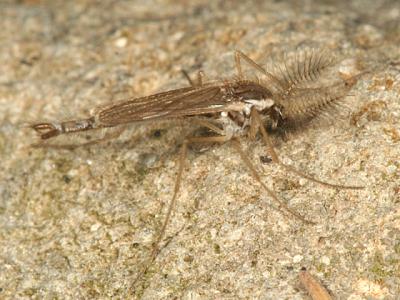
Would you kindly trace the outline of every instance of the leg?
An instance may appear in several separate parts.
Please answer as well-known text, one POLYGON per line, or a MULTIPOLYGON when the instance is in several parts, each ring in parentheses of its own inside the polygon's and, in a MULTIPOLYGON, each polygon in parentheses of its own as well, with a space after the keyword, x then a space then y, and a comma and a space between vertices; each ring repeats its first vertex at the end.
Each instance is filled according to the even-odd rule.
POLYGON ((205 127, 209 129, 215 133, 216 133, 219 135, 223 136, 225 135, 225 131, 214 124, 204 119, 196 118, 194 118, 190 121, 194 121, 192 122, 195 123, 201 126, 205 127))
POLYGON ((211 143, 218 142, 222 143, 227 141, 225 136, 213 136, 209 137, 191 137, 186 139, 183 144, 180 151, 179 164, 178 171, 175 183, 173 195, 167 211, 166 215, 159 233, 153 244, 153 248, 150 257, 139 272, 137 276, 131 285, 135 286, 138 280, 147 272, 149 268, 155 260, 160 251, 160 245, 161 241, 164 236, 167 226, 170 220, 174 209, 181 184, 184 167, 184 163, 187 155, 187 149, 189 144, 194 143, 211 143))
MULTIPOLYGON (((173 195, 160 231, 155 240, 151 254, 147 261, 138 273, 137 277, 133 281, 132 285, 135 286, 138 281, 148 270, 157 257, 161 249, 160 245, 161 241, 164 236, 167 226, 172 216, 173 210, 174 209, 181 184, 185 160, 187 155, 187 149, 189 144, 198 143, 224 143, 229 139, 223 135, 216 135, 218 136, 202 137, 191 137, 186 139, 183 144, 181 150, 177 177, 175 183, 173 195)), ((313 224, 313 222, 306 220, 304 217, 290 209, 285 203, 278 199, 274 192, 267 187, 262 181, 256 169, 242 149, 239 141, 235 139, 233 141, 236 149, 253 176, 267 192, 274 201, 278 203, 279 207, 291 215, 308 224, 313 224)), ((196 120, 199 124, 208 128, 213 131, 220 132, 220 129, 213 124, 204 120, 196 120)))
POLYGON ((191 86, 196 87, 201 87, 203 84, 204 72, 200 70, 197 74, 197 82, 193 82, 189 75, 185 70, 181 70, 184 76, 188 81, 191 86))
POLYGON ((256 169, 254 165, 253 165, 248 157, 243 150, 240 143, 238 139, 233 139, 233 144, 236 150, 239 154, 241 158, 246 165, 249 169, 252 175, 256 180, 264 189, 273 200, 278 204, 280 209, 283 208, 283 210, 307 224, 315 224, 315 223, 307 220, 302 216, 296 212, 290 209, 287 204, 281 201, 272 190, 269 189, 262 181, 259 174, 256 169))
POLYGON ((285 164, 281 162, 278 156, 275 151, 271 140, 262 123, 261 117, 257 111, 253 109, 251 112, 252 119, 255 120, 252 122, 257 122, 262 135, 264 141, 267 146, 273 161, 283 167, 287 170, 299 176, 328 187, 334 188, 349 189, 362 189, 365 187, 357 186, 350 186, 338 185, 325 182, 317 179, 309 175, 297 170, 291 166, 285 164))
POLYGON ((241 59, 242 59, 252 67, 258 71, 264 74, 266 74, 267 73, 265 69, 258 64, 242 52, 238 50, 235 50, 234 54, 235 56, 235 63, 238 77, 241 78, 243 77, 242 69, 241 64, 241 59))
POLYGON ((283 86, 279 79, 275 77, 275 76, 268 72, 262 67, 242 52, 238 50, 235 50, 235 64, 237 72, 237 75, 240 79, 243 78, 243 73, 241 63, 241 59, 242 59, 251 67, 261 73, 265 76, 270 80, 272 81, 275 87, 279 91, 283 91, 283 86))

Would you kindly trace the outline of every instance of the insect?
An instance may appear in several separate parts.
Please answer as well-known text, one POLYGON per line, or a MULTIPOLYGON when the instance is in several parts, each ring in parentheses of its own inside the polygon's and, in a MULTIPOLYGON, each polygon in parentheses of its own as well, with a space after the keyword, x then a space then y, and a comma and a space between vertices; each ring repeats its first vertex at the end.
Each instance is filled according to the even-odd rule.
POLYGON ((173 194, 160 230, 155 239, 148 261, 138 273, 137 279, 144 274, 156 258, 161 248, 160 246, 173 212, 181 185, 185 159, 186 159, 189 144, 210 143, 231 143, 254 178, 285 215, 291 216, 307 224, 314 223, 292 209, 269 188, 265 184, 256 168, 242 148, 241 141, 244 136, 254 140, 259 135, 267 147, 271 161, 290 172, 314 182, 333 188, 352 189, 363 188, 356 186, 346 186, 324 182, 283 163, 274 149, 269 131, 279 130, 288 131, 302 128, 321 116, 330 116, 335 108, 339 106, 357 81, 357 76, 337 81, 330 85, 314 86, 321 75, 334 64, 333 59, 323 51, 309 49, 302 51, 292 59, 276 66, 275 71, 268 71, 240 51, 234 51, 236 75, 230 79, 205 81, 204 73, 199 71, 194 81, 184 72, 191 86, 189 86, 158 93, 148 96, 129 99, 100 106, 92 109, 89 118, 59 122, 40 122, 29 125, 39 134, 41 142, 34 146, 53 146, 45 142, 60 135, 68 135, 85 131, 115 127, 121 128, 113 134, 105 134, 102 138, 82 144, 89 145, 117 137, 124 129, 126 124, 169 119, 184 119, 207 129, 209 134, 205 136, 187 136, 180 147, 179 164, 173 194), (243 63, 257 75, 249 76, 242 70, 243 63))

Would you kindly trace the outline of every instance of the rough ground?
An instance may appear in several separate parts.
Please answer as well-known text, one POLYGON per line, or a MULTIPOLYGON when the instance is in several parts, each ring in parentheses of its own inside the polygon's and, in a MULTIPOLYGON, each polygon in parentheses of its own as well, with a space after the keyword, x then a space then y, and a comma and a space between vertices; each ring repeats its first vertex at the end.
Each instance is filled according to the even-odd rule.
POLYGON ((109 298, 176 299, 309 299, 298 278, 300 268, 305 267, 328 288, 337 299, 396 299, 400 294, 400 7, 399 1, 327 1, 264 1, 57 1, 22 0, 0 1, 0 299, 105 299, 109 298), (366 186, 362 191, 327 189, 286 173, 271 164, 259 164, 259 156, 267 154, 261 141, 243 141, 253 162, 258 164, 264 181, 294 209, 318 224, 312 226, 287 218, 271 206, 271 200, 251 177, 229 144, 190 151, 178 204, 164 242, 168 242, 147 274, 132 286, 138 271, 150 253, 151 245, 162 221, 173 190, 180 143, 189 130, 170 123, 130 127, 117 141, 75 150, 35 149, 29 146, 36 141, 35 133, 23 126, 30 122, 84 117, 94 106, 126 97, 144 95, 175 86, 188 85, 180 71, 184 67, 191 75, 201 68, 211 79, 233 75, 233 49, 239 49, 260 63, 301 46, 325 47, 349 64, 355 62, 359 71, 371 70, 355 86, 347 100, 352 114, 342 122, 309 130, 286 141, 277 140, 277 148, 284 160, 326 181, 366 186))

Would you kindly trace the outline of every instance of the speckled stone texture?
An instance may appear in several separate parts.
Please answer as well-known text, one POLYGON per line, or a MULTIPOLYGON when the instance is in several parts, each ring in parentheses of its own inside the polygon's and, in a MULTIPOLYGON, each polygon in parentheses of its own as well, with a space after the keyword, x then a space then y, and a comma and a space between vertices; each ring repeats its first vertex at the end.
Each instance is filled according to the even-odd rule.
POLYGON ((0 299, 309 299, 298 278, 300 268, 305 267, 322 282, 336 299, 400 299, 400 5, 399 1, 122 1, 57 1, 21 0, 0 1, 0 299), (230 144, 190 149, 181 192, 160 253, 145 275, 132 285, 138 271, 148 259, 155 236, 159 230, 172 195, 177 169, 179 146, 192 127, 171 123, 130 126, 118 140, 72 151, 29 147, 37 140, 34 132, 25 126, 33 121, 66 119, 86 116, 94 106, 123 98, 143 95, 188 84, 181 72, 182 67, 192 75, 201 68, 209 78, 223 78, 234 74, 233 51, 238 48, 260 63, 302 46, 327 48, 339 58, 343 68, 355 63, 359 71, 371 71, 359 80, 346 101, 352 113, 340 122, 311 129, 286 140, 276 139, 277 150, 284 161, 329 182, 365 185, 362 191, 329 189, 289 174, 270 163, 261 164, 259 156, 268 154, 261 141, 242 140, 251 159, 258 166, 264 182, 295 210, 317 223, 313 227, 285 217, 250 175, 230 144))

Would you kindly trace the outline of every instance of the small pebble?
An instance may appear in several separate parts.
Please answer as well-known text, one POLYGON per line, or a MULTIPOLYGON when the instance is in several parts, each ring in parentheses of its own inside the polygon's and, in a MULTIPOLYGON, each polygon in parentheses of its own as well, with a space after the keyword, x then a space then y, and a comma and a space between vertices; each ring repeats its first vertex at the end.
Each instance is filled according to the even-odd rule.
POLYGON ((128 39, 125 37, 120 37, 122 38, 118 38, 115 42, 115 46, 119 48, 123 48, 126 47, 127 43, 128 43, 128 39))
POLYGON ((326 265, 330 265, 330 258, 326 256, 322 256, 321 259, 321 263, 325 264, 326 265))
POLYGON ((301 255, 295 255, 293 258, 293 263, 298 263, 303 260, 303 256, 301 255))

